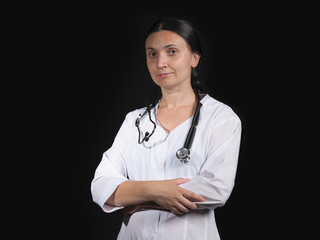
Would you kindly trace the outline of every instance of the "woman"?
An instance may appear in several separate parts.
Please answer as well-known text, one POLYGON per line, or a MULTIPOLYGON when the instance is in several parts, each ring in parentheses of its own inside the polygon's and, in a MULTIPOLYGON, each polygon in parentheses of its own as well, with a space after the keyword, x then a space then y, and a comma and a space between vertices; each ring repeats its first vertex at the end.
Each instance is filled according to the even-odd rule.
POLYGON ((231 108, 206 94, 199 94, 199 83, 196 79, 196 72, 202 53, 199 38, 194 28, 186 20, 164 19, 155 23, 149 30, 145 43, 147 66, 153 81, 161 88, 161 99, 153 105, 128 113, 111 147, 104 154, 95 174, 91 187, 93 199, 107 214, 122 208, 126 216, 122 225, 117 239, 220 239, 214 216, 214 209, 224 205, 230 195, 234 185, 238 158, 241 134, 241 121, 231 108))

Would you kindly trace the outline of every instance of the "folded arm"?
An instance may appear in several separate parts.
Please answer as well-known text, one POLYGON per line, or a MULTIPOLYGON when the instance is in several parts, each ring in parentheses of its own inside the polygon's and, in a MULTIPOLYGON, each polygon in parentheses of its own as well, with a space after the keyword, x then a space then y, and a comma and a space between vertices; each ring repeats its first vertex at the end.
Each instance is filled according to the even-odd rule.
POLYGON ((179 179, 154 181, 127 181, 122 183, 118 187, 106 202, 108 204, 114 206, 132 206, 127 208, 128 212, 133 212, 141 208, 158 209, 168 210, 175 214, 182 214, 187 213, 191 210, 197 209, 197 205, 193 202, 205 201, 203 197, 191 191, 182 188, 178 185, 188 182, 190 179, 177 178, 179 179))
POLYGON ((208 143, 209 149, 205 162, 199 174, 191 178, 190 181, 179 186, 188 190, 196 192, 205 198, 205 202, 209 202, 211 203, 209 208, 215 208, 224 205, 231 194, 234 186, 238 161, 241 135, 241 122, 237 117, 233 117, 223 121, 222 121, 212 130, 210 142, 208 143))

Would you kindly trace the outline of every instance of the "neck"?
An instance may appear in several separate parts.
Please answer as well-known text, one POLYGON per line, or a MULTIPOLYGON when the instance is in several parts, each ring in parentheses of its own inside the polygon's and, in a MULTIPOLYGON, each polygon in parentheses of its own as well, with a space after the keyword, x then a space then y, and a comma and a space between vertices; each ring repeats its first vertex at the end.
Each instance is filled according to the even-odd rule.
POLYGON ((165 89, 161 89, 162 95, 162 97, 160 103, 160 107, 165 107, 172 108, 176 107, 190 105, 195 103, 196 97, 194 91, 190 86, 189 88, 179 91, 169 90, 165 89))

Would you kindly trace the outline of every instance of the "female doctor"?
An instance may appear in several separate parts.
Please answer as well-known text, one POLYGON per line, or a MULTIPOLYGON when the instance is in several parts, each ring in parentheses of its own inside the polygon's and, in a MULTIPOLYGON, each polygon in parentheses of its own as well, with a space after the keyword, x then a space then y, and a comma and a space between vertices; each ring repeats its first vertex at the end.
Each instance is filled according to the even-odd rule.
POLYGON ((224 205, 233 189, 237 166, 241 134, 241 121, 229 106, 216 100, 207 94, 200 93, 200 86, 196 78, 197 68, 202 53, 199 39, 195 30, 190 23, 184 20, 170 19, 162 19, 150 27, 145 43, 147 66, 153 81, 161 88, 161 96, 160 100, 149 106, 129 112, 115 138, 113 145, 103 154, 102 159, 96 170, 91 186, 93 200, 107 213, 123 209, 125 216, 117 239, 165 239, 202 239, 220 239, 214 216, 214 209, 224 205))

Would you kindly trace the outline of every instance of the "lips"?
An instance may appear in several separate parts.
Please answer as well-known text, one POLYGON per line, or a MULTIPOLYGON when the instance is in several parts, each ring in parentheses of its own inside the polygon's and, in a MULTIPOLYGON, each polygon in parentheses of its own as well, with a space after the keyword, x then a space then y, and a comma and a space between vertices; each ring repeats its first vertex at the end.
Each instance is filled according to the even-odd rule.
POLYGON ((168 73, 163 73, 157 74, 158 77, 163 78, 169 77, 172 73, 170 72, 168 73))

